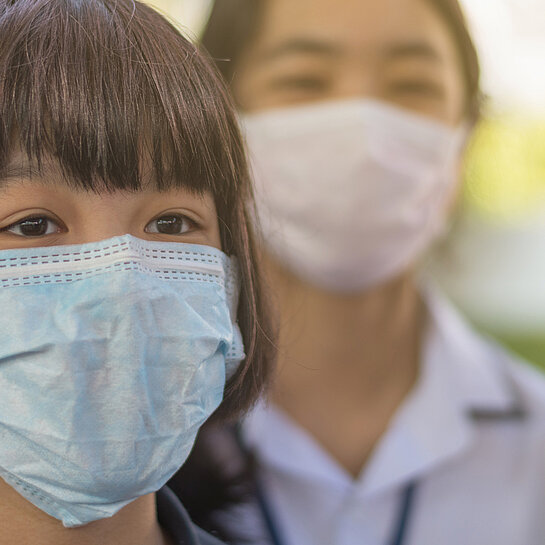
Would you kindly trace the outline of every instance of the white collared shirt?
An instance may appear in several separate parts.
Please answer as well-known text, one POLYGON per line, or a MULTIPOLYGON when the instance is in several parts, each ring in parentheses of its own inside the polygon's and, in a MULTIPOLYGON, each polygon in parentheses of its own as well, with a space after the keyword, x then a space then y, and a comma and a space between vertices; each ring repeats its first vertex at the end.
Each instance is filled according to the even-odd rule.
POLYGON ((527 365, 519 363, 499 347, 474 333, 447 304, 434 294, 428 298, 432 322, 427 340, 419 381, 399 410, 359 478, 354 479, 342 468, 306 433, 277 408, 261 405, 246 419, 243 429, 244 440, 255 453, 260 465, 260 477, 267 500, 285 545, 389 545, 397 521, 403 492, 409 483, 416 482, 417 486, 404 545, 545 545, 545 379, 527 365))

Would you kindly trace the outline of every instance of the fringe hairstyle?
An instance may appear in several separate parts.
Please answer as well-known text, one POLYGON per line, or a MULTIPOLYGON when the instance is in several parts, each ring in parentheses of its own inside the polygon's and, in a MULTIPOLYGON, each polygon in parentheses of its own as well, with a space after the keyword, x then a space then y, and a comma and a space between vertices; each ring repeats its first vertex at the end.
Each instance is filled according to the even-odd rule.
POLYGON ((40 170, 46 158, 57 161, 68 185, 90 191, 141 190, 149 181, 142 165, 151 165, 152 182, 158 190, 180 186, 200 194, 209 190, 215 198, 223 251, 236 255, 240 264, 242 283, 238 320, 245 343, 247 357, 226 387, 224 400, 215 417, 234 417, 253 404, 269 377, 273 358, 271 319, 262 289, 248 208, 253 200, 245 156, 231 100, 214 68, 169 22, 145 4, 131 0, 0 0, 0 184, 15 150, 21 149, 40 170))

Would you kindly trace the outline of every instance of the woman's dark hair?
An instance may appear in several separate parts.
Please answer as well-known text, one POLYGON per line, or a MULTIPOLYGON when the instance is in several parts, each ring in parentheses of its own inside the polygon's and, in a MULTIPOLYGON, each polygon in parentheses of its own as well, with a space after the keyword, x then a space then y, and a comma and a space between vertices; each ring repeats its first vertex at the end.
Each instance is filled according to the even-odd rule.
POLYGON ((0 0, 0 185, 15 151, 22 151, 39 170, 47 159, 58 161, 67 184, 89 191, 139 190, 151 182, 160 190, 178 186, 200 193, 210 190, 216 202, 223 251, 238 256, 242 285, 238 315, 247 355, 239 370, 226 386, 224 401, 216 413, 217 417, 235 417, 255 401, 270 374, 272 357, 271 321, 260 280, 248 208, 252 201, 248 170, 234 111, 228 94, 214 68, 169 22, 145 4, 130 0, 0 0))
MULTIPOLYGON (((228 82, 232 81, 240 55, 251 43, 259 29, 263 10, 266 0, 215 0, 212 11, 201 41, 202 45, 216 61, 219 69, 228 82)), ((427 0, 438 10, 450 29, 457 45, 463 65, 466 88, 466 96, 467 114, 472 120, 477 120, 480 114, 482 99, 480 88, 480 67, 477 52, 466 22, 459 0, 427 0)))

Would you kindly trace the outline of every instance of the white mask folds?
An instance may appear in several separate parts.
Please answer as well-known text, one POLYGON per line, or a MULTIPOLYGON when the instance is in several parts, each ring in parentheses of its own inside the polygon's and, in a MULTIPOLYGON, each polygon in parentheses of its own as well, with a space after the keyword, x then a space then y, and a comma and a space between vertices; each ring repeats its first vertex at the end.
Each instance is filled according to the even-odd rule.
POLYGON ((378 101, 358 99, 293 107, 244 116, 243 120, 256 186, 257 208, 266 247, 284 266, 303 279, 326 290, 351 293, 366 290, 400 274, 424 252, 444 228, 446 212, 455 188, 458 162, 467 131, 465 127, 453 128, 436 121, 378 101))

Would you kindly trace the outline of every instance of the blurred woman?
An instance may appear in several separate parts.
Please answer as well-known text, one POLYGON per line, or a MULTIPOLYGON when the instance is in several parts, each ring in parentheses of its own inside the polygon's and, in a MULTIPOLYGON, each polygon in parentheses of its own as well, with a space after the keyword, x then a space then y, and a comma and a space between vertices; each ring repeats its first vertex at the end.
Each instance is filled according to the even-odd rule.
POLYGON ((541 511, 545 494, 544 433, 545 383, 541 377, 468 327, 431 285, 417 277, 416 270, 423 255, 445 230, 458 193, 462 153, 480 109, 478 58, 457 0, 217 0, 202 41, 230 83, 243 119, 256 182, 257 200, 270 281, 280 313, 280 366, 270 401, 259 406, 241 426, 239 447, 256 461, 253 504, 218 515, 201 508, 208 525, 236 538, 236 516, 245 516, 254 541, 286 545, 541 544, 545 529, 541 511))

